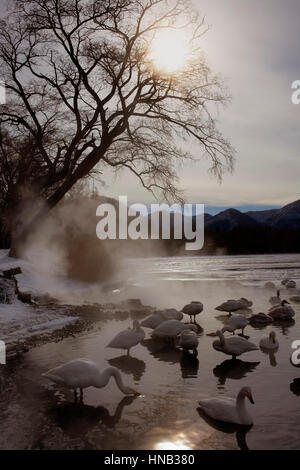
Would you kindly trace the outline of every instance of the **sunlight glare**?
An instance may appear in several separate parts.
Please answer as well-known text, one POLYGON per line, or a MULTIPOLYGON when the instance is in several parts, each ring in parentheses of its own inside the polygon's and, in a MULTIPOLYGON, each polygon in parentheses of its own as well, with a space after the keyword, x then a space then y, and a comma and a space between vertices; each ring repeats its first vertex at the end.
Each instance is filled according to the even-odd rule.
POLYGON ((180 435, 175 436, 175 438, 173 441, 169 440, 162 441, 156 444, 155 449, 158 450, 191 450, 192 448, 189 444, 188 440, 187 439, 183 433, 178 434, 180 435))
POLYGON ((171 74, 177 72, 184 67, 188 60, 189 54, 189 50, 186 37, 183 31, 175 31, 167 30, 165 31, 160 31, 153 40, 150 48, 150 52, 149 56, 155 68, 161 72, 171 74))

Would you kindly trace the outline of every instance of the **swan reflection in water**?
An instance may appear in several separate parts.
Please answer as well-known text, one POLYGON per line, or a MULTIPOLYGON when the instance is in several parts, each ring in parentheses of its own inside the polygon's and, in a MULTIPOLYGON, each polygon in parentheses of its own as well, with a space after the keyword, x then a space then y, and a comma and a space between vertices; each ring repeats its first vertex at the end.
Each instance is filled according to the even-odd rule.
POLYGON ((260 349, 263 353, 269 356, 270 365, 273 367, 275 367, 277 366, 276 355, 278 348, 273 350, 268 349, 261 346, 260 349))
POLYGON ((230 379, 239 380, 245 377, 246 375, 254 370, 260 362, 248 362, 238 359, 232 360, 225 360, 220 364, 216 366, 213 370, 214 375, 219 379, 219 385, 225 385, 226 379, 230 379))
POLYGON ((128 375, 132 375, 135 381, 140 381, 146 369, 146 365, 144 361, 138 358, 126 355, 122 355, 108 360, 108 362, 111 366, 115 367, 120 370, 124 373, 128 375))
POLYGON ((236 433, 236 439, 238 447, 242 450, 249 450, 246 440, 246 436, 252 427, 252 425, 248 426, 222 422, 213 419, 206 415, 206 413, 198 406, 197 411, 200 417, 208 424, 215 429, 223 432, 229 434, 236 433))
POLYGON ((116 409, 114 414, 110 415, 109 411, 105 407, 101 406, 96 407, 89 405, 70 403, 65 403, 57 405, 50 410, 49 414, 54 420, 57 426, 61 428, 65 433, 72 437, 77 437, 84 436, 93 428, 101 423, 108 427, 113 428, 121 419, 124 407, 131 405, 136 398, 135 396, 126 396, 121 400, 116 409))
POLYGON ((192 354, 188 352, 182 352, 180 363, 182 378, 193 378, 197 377, 198 373, 199 365, 199 361, 197 357, 196 357, 192 354))
POLYGON ((172 365, 179 363, 181 368, 182 377, 185 378, 197 377, 199 366, 199 360, 192 354, 188 352, 183 352, 178 349, 174 349, 173 346, 168 345, 167 346, 165 342, 150 338, 142 341, 141 344, 147 348, 152 356, 160 361, 165 362, 172 365))

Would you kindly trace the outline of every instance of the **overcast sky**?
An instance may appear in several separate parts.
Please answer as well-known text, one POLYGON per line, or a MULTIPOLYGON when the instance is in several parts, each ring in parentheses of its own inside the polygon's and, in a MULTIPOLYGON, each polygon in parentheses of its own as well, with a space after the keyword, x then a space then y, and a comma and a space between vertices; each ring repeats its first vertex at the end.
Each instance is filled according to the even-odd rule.
MULTIPOLYGON (((185 191, 187 202, 197 202, 220 206, 279 206, 300 198, 299 184, 300 168, 300 105, 293 105, 291 101, 291 85, 294 80, 300 79, 299 22, 300 14, 300 0, 195 0, 197 6, 212 27, 203 39, 203 46, 209 63, 215 72, 220 72, 225 78, 233 98, 232 102, 225 110, 221 110, 219 117, 219 127, 237 150, 235 171, 233 175, 226 174, 221 185, 207 173, 208 162, 201 160, 196 164, 190 164, 179 170, 181 188, 185 191)), ((121 194, 127 194, 129 201, 152 202, 152 196, 146 193, 133 176, 124 173, 116 179, 103 175, 108 184, 103 193, 115 197, 121 194)))

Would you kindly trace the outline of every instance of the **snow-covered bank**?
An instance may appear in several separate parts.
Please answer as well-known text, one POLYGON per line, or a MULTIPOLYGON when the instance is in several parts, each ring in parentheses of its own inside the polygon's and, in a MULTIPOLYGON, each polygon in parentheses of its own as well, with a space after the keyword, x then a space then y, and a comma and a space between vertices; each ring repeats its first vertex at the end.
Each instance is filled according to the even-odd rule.
MULTIPOLYGON (((14 295, 14 285, 13 281, 6 280, 6 284, 11 282, 13 286, 9 289, 9 303, 0 303, 0 340, 4 341, 8 349, 20 343, 26 344, 30 340, 39 336, 45 339, 50 336, 56 331, 66 327, 75 323, 79 320, 78 316, 68 314, 69 309, 59 305, 40 303, 30 305, 22 302, 14 295)), ((0 250, 0 273, 5 270, 17 267, 21 267, 22 273, 16 276, 19 289, 23 292, 28 292, 37 297, 49 294, 47 287, 62 284, 60 279, 51 274, 36 272, 35 268, 30 262, 18 259, 8 257, 8 250, 0 250)))
POLYGON ((18 267, 23 271, 15 275, 18 285, 18 289, 23 293, 30 293, 33 300, 31 304, 21 302, 15 293, 15 285, 13 279, 0 278, 0 301, 9 303, 0 303, 0 340, 5 341, 7 347, 15 349, 20 344, 30 345, 46 341, 51 341, 60 337, 83 330, 96 321, 114 318, 142 318, 153 312, 155 308, 143 305, 139 299, 125 299, 120 297, 120 289, 114 289, 112 283, 94 284, 82 283, 70 280, 55 272, 48 272, 44 269, 38 269, 37 260, 33 262, 18 259, 10 258, 7 250, 0 250, 0 276, 3 271, 18 267))
POLYGON ((10 346, 19 342, 25 342, 39 334, 48 335, 59 329, 78 321, 78 317, 73 316, 69 316, 59 312, 51 311, 44 307, 32 307, 34 306, 23 304, 17 300, 12 304, 0 304, 0 339, 5 342, 6 346, 10 346))

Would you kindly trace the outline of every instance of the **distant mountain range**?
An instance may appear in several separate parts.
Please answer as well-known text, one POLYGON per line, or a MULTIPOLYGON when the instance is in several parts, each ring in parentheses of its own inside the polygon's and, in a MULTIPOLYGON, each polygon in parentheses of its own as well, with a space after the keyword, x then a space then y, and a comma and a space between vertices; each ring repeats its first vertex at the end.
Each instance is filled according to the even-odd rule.
POLYGON ((207 214, 205 216, 205 228, 212 230, 223 231, 229 231, 239 227, 269 227, 275 229, 279 229, 300 230, 300 199, 279 209, 275 209, 258 211, 250 211, 243 213, 236 209, 227 209, 214 216, 207 214))
MULTIPOLYGON (((157 240, 118 240, 118 244, 114 239, 110 244, 113 248, 121 251, 130 256, 139 256, 188 255, 198 254, 203 255, 251 254, 286 253, 300 253, 300 199, 277 209, 269 208, 260 211, 252 210, 244 212, 234 208, 225 209, 215 215, 205 213, 204 222, 205 233, 204 246, 200 251, 193 251, 187 252, 184 247, 186 240, 175 237, 174 226, 174 213, 169 214, 170 222, 170 239, 163 239, 161 229, 164 214, 160 211, 159 218, 159 236, 157 240)), ((96 212, 95 205, 105 201, 113 204, 118 212, 118 201, 102 197, 94 200, 90 209, 90 231, 92 236, 95 229, 95 223, 99 222, 95 216, 96 212)), ((149 236, 151 232, 151 213, 148 213, 147 217, 149 236)), ((192 228, 196 229, 196 216, 192 214, 192 228)), ((129 224, 133 217, 128 217, 129 224)))

